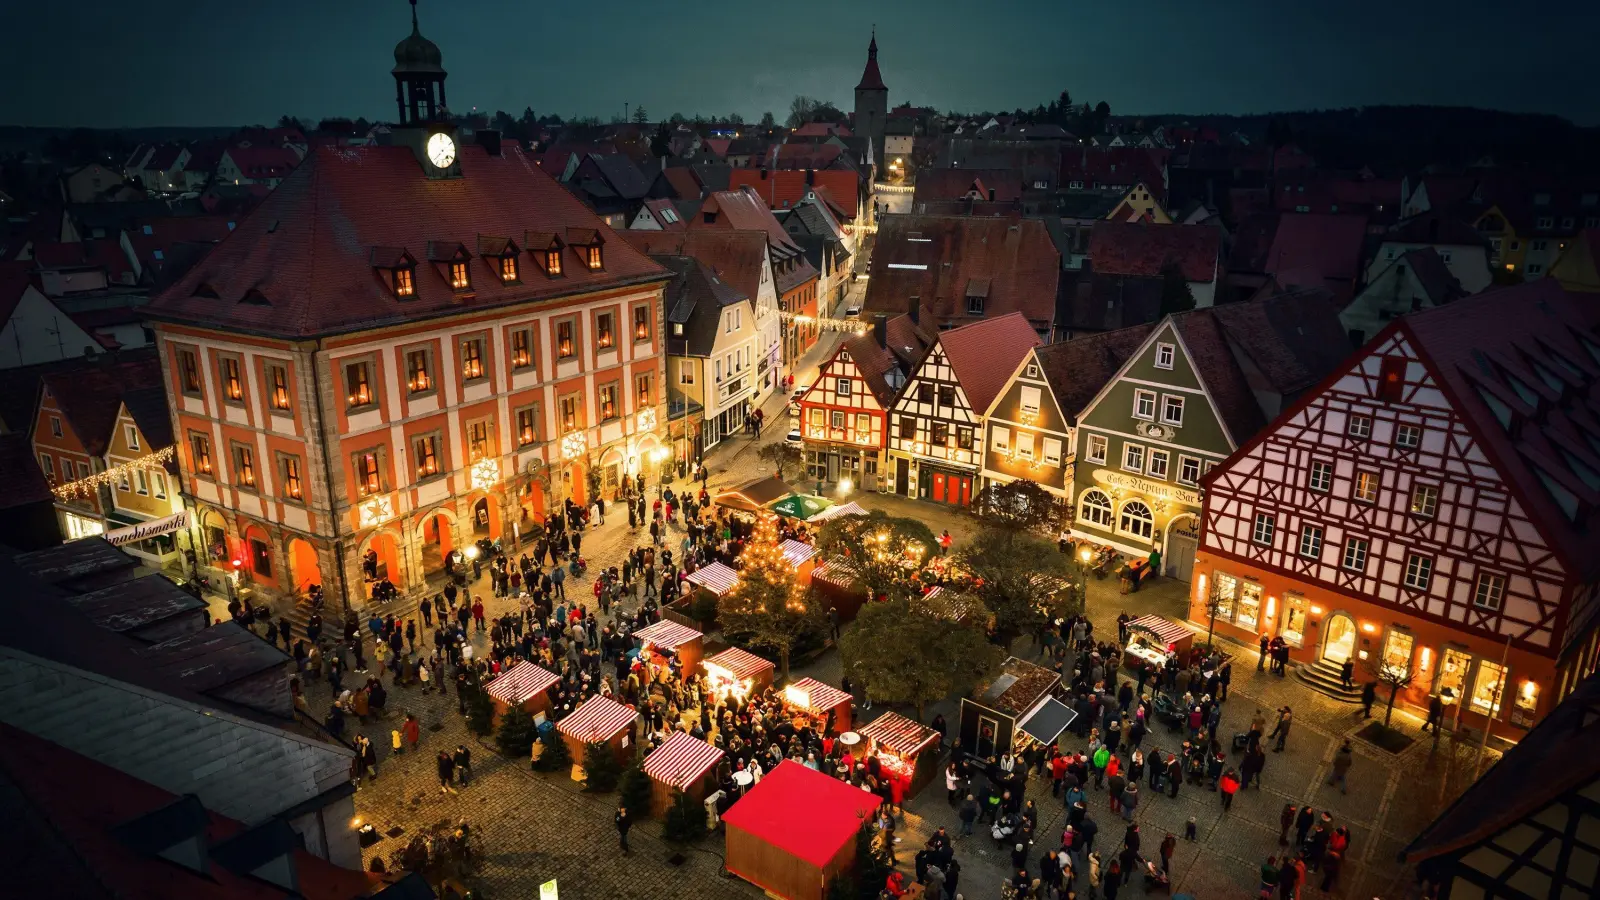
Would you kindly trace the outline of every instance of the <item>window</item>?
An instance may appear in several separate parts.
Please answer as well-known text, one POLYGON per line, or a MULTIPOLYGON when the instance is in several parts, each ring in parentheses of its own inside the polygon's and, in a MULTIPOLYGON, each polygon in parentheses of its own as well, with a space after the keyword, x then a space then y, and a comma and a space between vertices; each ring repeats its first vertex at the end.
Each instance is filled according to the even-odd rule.
POLYGON ((1184 455, 1180 457, 1180 466, 1178 478, 1179 483, 1192 485, 1197 484, 1201 474, 1201 463, 1198 458, 1184 455))
POLYGON ((680 384, 685 385, 693 385, 695 382, 695 369, 693 363, 686 361, 680 365, 680 384))
POLYGON ((1154 421, 1156 413, 1156 395, 1153 391, 1141 390, 1136 390, 1133 416, 1137 418, 1154 421))
POLYGON ((240 487, 253 489, 256 485, 256 478, 253 459, 253 451, 248 447, 241 444, 235 444, 232 449, 235 482, 240 487))
POLYGON ((991 435, 991 448, 995 451, 1001 453, 1005 453, 1009 452, 1010 446, 1010 429, 1002 426, 992 426, 990 431, 991 435))
POLYGON ((949 427, 947 423, 941 422, 935 422, 931 424, 930 437, 930 444, 935 447, 946 447, 948 443, 949 431, 949 427))
POLYGON ((482 338, 472 338, 461 342, 461 374, 464 382, 469 382, 485 378, 487 374, 483 359, 483 351, 484 347, 482 338))
POLYGON ((1331 488, 1333 477, 1334 468, 1332 463, 1318 460, 1313 460, 1310 464, 1308 480, 1308 486, 1311 490, 1321 492, 1328 492, 1331 488))
POLYGON ((345 365, 345 374, 348 408, 357 409, 373 404, 374 398, 371 390, 370 363, 364 361, 345 365))
POLYGON ((1153 531, 1153 517, 1149 509, 1141 500, 1130 500, 1123 506, 1118 523, 1118 530, 1124 534, 1149 540, 1153 531))
POLYGON ((413 270, 408 267, 393 269, 392 276, 392 285, 395 295, 402 298, 414 296, 415 290, 413 270))
POLYGON ((511 368, 515 371, 531 368, 533 364, 531 329, 516 329, 510 334, 511 346, 511 368))
POLYGON ((1034 459, 1035 452, 1036 435, 1020 432, 1016 434, 1016 448, 1018 457, 1024 460, 1030 461, 1034 459))
POLYGON ((1063 444, 1059 439, 1046 437, 1043 441, 1043 459, 1046 464, 1052 466, 1059 466, 1062 461, 1062 454, 1063 444))
POLYGON ((958 426, 956 430, 956 444, 959 449, 970 450, 973 448, 973 428, 966 426, 958 426))
POLYGON ((611 313, 607 312, 596 315, 596 344, 599 349, 609 349, 614 345, 613 322, 613 317, 611 313))
POLYGON ((1167 424, 1175 426, 1182 426, 1185 398, 1166 394, 1163 398, 1162 421, 1167 424))
POLYGON ((570 319, 556 323, 556 334, 557 354, 559 358, 569 358, 575 355, 574 338, 574 324, 570 319))
POLYGON ((303 501, 303 492, 300 469, 300 462, 298 457, 280 454, 279 459, 279 474, 284 499, 303 501))
POLYGON ((1481 714, 1499 716, 1503 695, 1506 670, 1497 663, 1487 659, 1480 659, 1469 698, 1471 709, 1481 714))
POLYGON ((1381 658, 1383 669, 1398 674, 1408 673, 1410 669, 1415 640, 1413 635, 1397 628, 1391 628, 1387 634, 1381 658))
POLYGON ((1230 621, 1234 618, 1235 602, 1239 593, 1239 580, 1232 576, 1221 572, 1216 572, 1214 577, 1213 596, 1217 604, 1216 618, 1230 621))
POLYGON ((244 398, 244 390, 240 370, 240 363, 237 357, 223 356, 219 358, 219 366, 225 399, 231 403, 242 403, 244 398))
POLYGON ((1433 561, 1431 558, 1417 554, 1408 554, 1404 580, 1407 587, 1417 590, 1427 590, 1430 585, 1433 561))
POLYGON ((449 264, 450 278, 452 288, 459 291, 470 289, 470 279, 467 262, 463 261, 454 261, 449 264))
POLYGON ((1257 513, 1254 518, 1252 534, 1252 540, 1256 543, 1271 546, 1275 531, 1275 516, 1269 513, 1257 513))
POLYGON ((842 432, 845 426, 846 420, 846 414, 842 411, 833 409, 830 413, 830 423, 833 430, 838 432, 842 432))
POLYGON ((1498 610, 1502 607, 1506 586, 1506 576, 1490 573, 1480 573, 1477 578, 1474 593, 1474 605, 1480 608, 1492 610, 1498 610))
MULTIPOLYGON (((61 461, 61 467, 63 480, 68 483, 74 481, 77 477, 76 469, 72 460, 64 458, 61 461)), ((87 476, 89 472, 88 464, 85 464, 84 473, 87 476)))
POLYGON ((1377 473, 1362 471, 1357 471, 1353 487, 1353 498, 1359 501, 1370 503, 1377 501, 1380 483, 1380 479, 1377 473))
POLYGON ((1107 460, 1108 446, 1108 440, 1105 436, 1090 434, 1087 439, 1086 457, 1088 462, 1104 464, 1107 460))
POLYGON ((270 386, 269 404, 273 410, 286 412, 291 410, 291 402, 286 365, 275 363, 268 363, 267 370, 270 386))
POLYGON ((1019 389, 1021 411, 1026 415, 1035 415, 1039 413, 1041 407, 1042 391, 1037 387, 1023 385, 1019 389))
POLYGON ((510 283, 518 280, 517 261, 515 256, 507 255, 500 258, 500 274, 503 282, 510 283))
POLYGON ((124 425, 125 440, 130 450, 136 451, 141 450, 138 430, 136 426, 132 424, 124 425))
POLYGON ((1525 273, 1530 276, 1536 276, 1542 274, 1543 268, 1541 264, 1536 264, 1530 263, 1525 266, 1525 273))
POLYGON ((149 492, 148 476, 146 471, 142 469, 137 469, 134 471, 135 485, 135 489, 138 494, 148 496, 149 492))
POLYGON ((1145 448, 1141 445, 1128 443, 1124 445, 1124 452, 1121 466, 1125 470, 1141 474, 1144 470, 1145 448))
POLYGON ((1169 469, 1169 454, 1167 450, 1149 449, 1146 474, 1153 478, 1164 480, 1168 479, 1169 469))
POLYGON ((1301 556, 1314 559, 1320 558, 1323 542, 1324 531, 1321 526, 1308 524, 1303 526, 1300 534, 1298 551, 1301 556))
MULTIPOLYGON (((210 476, 213 472, 213 465, 211 456, 209 439, 205 435, 194 433, 190 437, 192 464, 196 474, 210 476)), ((46 468, 48 472, 49 467, 47 462, 46 468)))
POLYGON ((640 305, 633 309, 634 341, 648 341, 651 337, 650 312, 649 307, 640 305))
POLYGON ((536 407, 525 407, 516 411, 516 440, 519 447, 525 447, 537 442, 536 407))
POLYGON ((63 436, 62 421, 60 417, 56 416, 50 416, 50 426, 52 435, 59 438, 63 436))
POLYGON ((1263 588, 1260 584, 1253 582, 1243 582, 1238 593, 1238 603, 1234 618, 1235 624, 1242 628, 1254 629, 1259 622, 1260 610, 1263 588))
POLYGON ((837 397, 843 399, 848 399, 851 394, 851 380, 847 378, 836 378, 835 392, 837 397))
POLYGON ((1347 436, 1364 439, 1370 437, 1372 426, 1371 417, 1359 415, 1351 415, 1347 423, 1347 436))
POLYGON ((917 385, 916 400, 921 403, 931 403, 933 399, 933 387, 930 383, 922 382, 917 385))
POLYGON ((902 416, 899 421, 899 437, 904 440, 914 440, 917 432, 917 421, 915 417, 911 416, 902 416))
POLYGON ((985 298, 981 296, 968 295, 966 299, 967 314, 973 316, 979 316, 983 315, 985 302, 985 298))
POLYGON ((196 353, 192 350, 179 348, 177 352, 179 363, 182 393, 200 398, 203 394, 196 353))
POLYGON ((152 481, 154 489, 154 496, 158 499, 167 499, 167 488, 165 475, 159 472, 156 472, 152 474, 152 481))
POLYGON ((117 483, 117 491, 124 493, 128 493, 130 489, 129 473, 125 469, 119 476, 117 483))
MULTIPOLYGON (((872 427, 872 418, 869 414, 859 413, 854 416, 854 431, 857 438, 863 438, 870 435, 872 427)), ((958 442, 960 439, 960 433, 958 430, 958 442)), ((970 443, 970 431, 967 437, 970 443)))
POLYGON ((635 383, 635 405, 637 409, 653 405, 653 375, 648 373, 637 375, 635 383))
POLYGON ((1413 515, 1425 517, 1433 517, 1437 509, 1439 493, 1439 489, 1436 485, 1418 484, 1413 486, 1410 503, 1410 510, 1413 515))
POLYGON ((618 384, 613 382, 600 387, 598 392, 600 419, 604 421, 611 420, 619 417, 621 413, 621 406, 618 400, 618 384))
POLYGON ((414 395, 430 392, 434 389, 434 385, 431 374, 430 352, 425 348, 408 351, 406 356, 407 362, 407 384, 409 392, 414 395))
POLYGON ((591 270, 600 270, 603 266, 602 249, 600 245, 596 244, 585 248, 585 259, 587 267, 591 270))
POLYGON ((1343 553, 1342 564, 1344 568, 1356 571, 1364 571, 1369 547, 1369 540, 1361 538, 1348 538, 1345 544, 1343 553))
POLYGON ((558 276, 562 274, 562 260, 560 250, 549 250, 545 252, 545 264, 547 275, 552 276, 558 276))
POLYGON ((1406 361, 1403 357, 1385 357, 1380 364, 1379 381, 1377 389, 1377 399, 1384 402, 1399 402, 1403 396, 1406 361))
POLYGON ((376 451, 365 451, 355 455, 353 460, 358 492, 363 497, 380 491, 382 488, 378 455, 376 451))
POLYGON ((1154 365, 1158 369, 1169 370, 1174 369, 1175 351, 1175 345, 1168 343, 1157 343, 1154 365))
POLYGON ((441 473, 441 462, 439 458, 439 439, 437 434, 430 434, 417 437, 413 439, 413 453, 415 474, 418 481, 436 476, 441 473))
POLYGON ((1080 502, 1079 520, 1088 524, 1107 529, 1111 528, 1113 517, 1112 505, 1108 497, 1103 492, 1096 490, 1090 490, 1084 494, 1080 502))
POLYGON ((938 402, 940 407, 946 409, 953 408, 955 404, 954 395, 954 386, 942 385, 938 387, 938 402))
POLYGON ((568 395, 560 398, 560 410, 563 429, 563 433, 570 432, 578 427, 578 408, 579 398, 575 395, 568 395))

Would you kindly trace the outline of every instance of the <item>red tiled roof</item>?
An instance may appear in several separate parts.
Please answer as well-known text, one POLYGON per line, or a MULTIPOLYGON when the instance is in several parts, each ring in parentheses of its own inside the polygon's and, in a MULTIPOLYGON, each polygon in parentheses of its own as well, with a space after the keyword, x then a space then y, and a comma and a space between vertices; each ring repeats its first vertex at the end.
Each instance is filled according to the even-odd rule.
POLYGON ((93 239, 77 242, 37 243, 33 249, 33 258, 38 268, 45 271, 74 268, 98 268, 104 270, 109 280, 118 281, 132 273, 132 264, 116 239, 93 239))
POLYGON ((1286 213, 1281 216, 1270 248, 1264 262, 1266 273, 1301 271, 1315 272, 1330 283, 1329 288, 1348 296, 1350 286, 1359 278, 1366 239, 1367 218, 1362 215, 1338 215, 1286 213))
POLYGON ((54 403, 88 453, 93 456, 102 456, 106 451, 125 392, 162 385, 159 359, 152 357, 130 362, 80 366, 70 371, 46 375, 41 381, 51 393, 54 403))
POLYGON ((1094 225, 1091 234, 1089 257, 1095 274, 1102 274, 1158 277, 1169 263, 1177 263, 1188 281, 1206 283, 1216 279, 1221 245, 1221 234, 1217 229, 1202 225, 1170 225, 1136 222, 1101 222, 1094 225))
POLYGON ((245 177, 253 179, 274 178, 284 178, 301 163, 301 157, 294 150, 281 146, 260 146, 240 147, 236 146, 227 149, 225 153, 245 177))
POLYGON ((153 317, 289 337, 332 334, 666 278, 663 270, 624 242, 513 145, 505 145, 504 156, 492 156, 479 144, 460 147, 461 178, 427 179, 412 152, 403 146, 319 148, 211 253, 147 307, 153 317), (596 230, 606 244, 602 271, 590 271, 574 257, 561 278, 547 279, 531 261, 521 284, 504 284, 484 259, 469 262, 474 291, 464 296, 452 290, 443 269, 426 261, 429 242, 443 241, 475 245, 477 235, 502 235, 517 239, 529 231, 562 234, 573 228, 596 230), (374 247, 405 248, 418 260, 415 299, 398 300, 370 261, 374 247), (216 293, 216 299, 195 296, 202 284, 216 293), (239 302, 252 291, 266 302, 239 302))
POLYGON ((987 409, 997 393, 1003 388, 1026 354, 1041 343, 1033 327, 1021 313, 1015 312, 941 332, 938 341, 971 408, 980 414, 987 409))
POLYGON ((1059 179, 1061 186, 1069 188, 1072 182, 1081 182, 1083 189, 1130 188, 1141 181, 1165 203, 1167 181, 1165 173, 1169 151, 1162 149, 1127 147, 1096 148, 1085 146, 1062 151, 1059 179))
POLYGON ((677 194, 679 199, 692 200, 702 198, 705 189, 695 174, 692 168, 685 166, 674 166, 666 168, 663 172, 663 176, 677 194))
POLYGON ((1182 338, 1185 350, 1204 383, 1213 404, 1227 428, 1235 446, 1241 445, 1259 432, 1266 422, 1265 416, 1226 337, 1217 313, 1220 307, 1208 307, 1174 315, 1173 321, 1182 338))
POLYGON ((848 170, 818 170, 806 171, 764 170, 756 168, 735 168, 730 173, 729 188, 735 191, 747 188, 755 193, 772 209, 792 208, 804 200, 808 191, 813 190, 832 204, 845 219, 854 219, 857 214, 858 174, 848 170))
POLYGON ((20 431, 7 434, 0 434, 0 471, 7 473, 5 478, 0 479, 0 510, 7 510, 28 504, 53 502, 53 494, 42 470, 35 461, 31 440, 27 432, 20 431))
POLYGON ((678 231, 683 231, 687 229, 687 225, 682 216, 678 214, 674 201, 669 199, 644 200, 643 206, 650 211, 653 218, 661 225, 663 230, 678 231), (666 211, 670 209, 673 214, 670 221, 666 215, 666 211))
POLYGON ((693 258, 711 269, 720 279, 752 299, 759 295, 762 266, 767 257, 767 234, 763 231, 733 231, 711 230, 674 231, 629 230, 618 233, 623 241, 641 253, 653 256, 685 256, 693 258))
POLYGON ((778 147, 773 163, 773 168, 802 170, 807 169, 826 169, 835 164, 844 152, 844 148, 837 144, 786 143, 778 147))
POLYGON ((1074 419, 1139 348, 1154 327, 1154 322, 1126 328, 1078 337, 1038 348, 1035 355, 1060 409, 1063 414, 1074 419))
POLYGON ((882 219, 872 255, 871 274, 864 309, 889 314, 908 313, 913 297, 942 322, 968 320, 966 298, 973 282, 989 281, 983 312, 987 318, 1020 311, 1037 327, 1045 327, 1054 320, 1061 257, 1042 221, 952 216, 898 215, 882 219))
POLYGON ((912 205, 933 201, 965 199, 970 192, 977 191, 979 200, 1001 203, 1020 201, 1023 194, 1023 173, 1018 169, 926 169, 918 173, 912 205))
POLYGON ((802 251, 768 208, 763 197, 752 188, 713 192, 701 208, 701 215, 691 223, 691 230, 722 229, 763 231, 768 235, 769 243, 777 256, 786 257, 798 254, 802 251), (706 221, 709 215, 714 221, 706 221))

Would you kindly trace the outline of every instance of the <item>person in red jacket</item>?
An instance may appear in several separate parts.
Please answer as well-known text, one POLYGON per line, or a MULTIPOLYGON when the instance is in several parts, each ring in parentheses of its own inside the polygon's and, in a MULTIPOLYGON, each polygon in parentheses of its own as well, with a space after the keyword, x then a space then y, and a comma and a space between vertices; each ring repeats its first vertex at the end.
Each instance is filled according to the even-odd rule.
POLYGON ((886 878, 885 891, 893 898, 899 898, 905 895, 908 889, 905 883, 905 877, 900 871, 894 871, 886 878))
POLYGON ((1231 807, 1231 803, 1240 783, 1237 773, 1233 768, 1229 768, 1223 775, 1219 782, 1219 791, 1223 808, 1226 813, 1231 807))

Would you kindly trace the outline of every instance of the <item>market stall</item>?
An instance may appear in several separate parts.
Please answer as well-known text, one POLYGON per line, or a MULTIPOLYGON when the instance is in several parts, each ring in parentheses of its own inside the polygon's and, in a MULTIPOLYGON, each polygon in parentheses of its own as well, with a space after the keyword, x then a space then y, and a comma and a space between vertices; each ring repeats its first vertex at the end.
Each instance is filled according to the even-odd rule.
POLYGON ((854 867, 857 829, 875 812, 881 800, 875 795, 786 759, 770 772, 723 815, 726 831, 725 867, 732 873, 783 900, 823 900, 833 879, 854 867))
POLYGON ((809 521, 833 507, 833 502, 820 496, 794 493, 770 505, 770 511, 787 518, 809 521))
POLYGON ((774 663, 734 646, 703 661, 702 666, 706 673, 708 687, 719 697, 735 696, 742 699, 773 685, 775 669, 774 663))
POLYGON ((856 572, 848 561, 841 557, 836 557, 815 566, 811 573, 811 585, 827 605, 837 609, 841 622, 852 622, 867 599, 865 593, 854 587, 856 572))
POLYGON ((715 767, 725 753, 721 750, 682 731, 673 733, 665 742, 646 757, 643 768, 652 783, 651 812, 656 819, 663 820, 678 791, 688 795, 698 808, 716 786, 715 767))
POLYGON ((797 581, 803 586, 810 584, 815 567, 815 560, 819 551, 814 545, 798 540, 790 539, 782 542, 780 549, 786 562, 796 571, 797 581))
POLYGON ((731 590, 737 581, 739 572, 720 562, 713 562, 685 576, 686 580, 698 589, 707 591, 720 598, 731 590))
POLYGON ((808 677, 797 680, 785 687, 781 696, 786 709, 793 714, 806 718, 819 734, 827 734, 829 724, 834 734, 853 730, 853 698, 849 693, 808 677))
POLYGON ((635 709, 605 696, 595 696, 582 704, 569 715, 559 721, 556 726, 570 752, 576 768, 582 765, 589 744, 604 744, 616 757, 620 765, 626 767, 636 752, 633 742, 633 723, 639 716, 635 709))
POLYGON ((867 751, 876 755, 882 770, 903 783, 898 793, 905 798, 913 797, 939 774, 941 738, 933 729, 893 712, 886 712, 856 732, 868 743, 867 751))
POLYGON ((792 494, 792 488, 779 478, 768 476, 715 494, 712 499, 715 505, 745 512, 765 514, 769 512, 768 507, 792 494))
POLYGON ((703 634, 699 631, 666 618, 633 633, 633 638, 639 642, 639 652, 649 666, 667 668, 680 675, 692 672, 702 659, 703 634))
POLYGON ((1165 665, 1169 656, 1177 656, 1181 661, 1187 658, 1195 633, 1188 627, 1158 615, 1144 615, 1127 623, 1129 639, 1124 651, 1124 666, 1136 667, 1149 663, 1159 668, 1165 665))
POLYGON ((1011 656, 1004 661, 998 674, 975 688, 971 697, 962 699, 959 733, 961 744, 968 755, 986 761, 994 761, 1033 738, 1017 727, 1060 688, 1060 677, 1055 671, 1011 656))
POLYGON ((559 682, 559 676, 530 661, 523 661, 505 671, 488 684, 487 691, 494 705, 494 723, 497 728, 501 717, 513 707, 519 707, 540 721, 548 714, 550 705, 548 690, 559 682))
POLYGON ((852 501, 841 505, 832 506, 806 520, 808 524, 816 524, 823 523, 838 516, 857 515, 866 516, 868 511, 856 502, 852 501))
POLYGON ((987 630, 992 630, 994 625, 994 616, 975 594, 956 592, 937 585, 927 591, 920 599, 935 615, 957 623, 969 623, 981 625, 987 630))

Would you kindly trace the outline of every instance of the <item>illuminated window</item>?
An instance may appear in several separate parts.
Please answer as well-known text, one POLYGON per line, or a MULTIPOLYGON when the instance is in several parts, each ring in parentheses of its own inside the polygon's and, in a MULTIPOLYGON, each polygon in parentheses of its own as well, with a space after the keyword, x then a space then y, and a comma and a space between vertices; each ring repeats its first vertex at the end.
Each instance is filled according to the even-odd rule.
POLYGON ((440 466, 438 442, 438 435, 426 435, 415 439, 413 446, 416 476, 419 480, 440 474, 440 466))
POLYGON ((461 342, 461 355, 462 377, 464 381, 470 381, 486 377, 486 372, 483 362, 483 342, 481 338, 475 338, 461 342))
POLYGON ((636 407, 646 407, 653 404, 653 378, 651 374, 647 373, 637 376, 635 385, 636 391, 636 407))
POLYGON ((1307 602, 1304 597, 1292 594, 1285 597, 1285 610, 1281 629, 1281 633, 1286 642, 1294 646, 1300 646, 1304 638, 1304 634, 1307 618, 1307 602))
POLYGON ((256 479, 253 461, 253 453, 251 449, 245 446, 236 444, 233 449, 234 474, 236 483, 242 487, 254 488, 256 484, 256 479))
POLYGON ((1153 517, 1148 506, 1139 500, 1131 500, 1124 504, 1118 522, 1118 532, 1147 540, 1151 537, 1153 530, 1153 517))
POLYGON ((546 270, 548 275, 555 276, 562 274, 562 262, 560 250, 550 250, 545 252, 546 270))
POLYGON ((1431 517, 1436 513, 1439 494, 1439 489, 1436 485, 1416 484, 1413 488, 1410 503, 1410 510, 1413 515, 1431 517))
POLYGON ((1394 673, 1405 673, 1410 671, 1411 662, 1415 640, 1409 632, 1391 628, 1387 635, 1382 655, 1382 666, 1394 673))
POLYGON ((1260 584, 1252 582, 1242 582, 1239 590, 1237 608, 1235 612, 1234 622, 1238 627, 1254 629, 1259 623, 1261 601, 1263 592, 1263 588, 1260 584))
POLYGON ((511 363, 514 370, 526 369, 532 366, 533 360, 531 349, 531 332, 525 328, 511 332, 511 363))
POLYGON ((1500 609, 1503 603, 1506 586, 1506 578, 1502 575, 1490 573, 1480 573, 1477 579, 1474 592, 1474 605, 1480 608, 1494 610, 1500 609))
POLYGON ((1378 474, 1371 472, 1357 472, 1353 487, 1353 498, 1359 501, 1371 503, 1376 501, 1380 483, 1378 474))
POLYGON ((293 500, 303 500, 303 494, 299 461, 298 457, 283 455, 280 459, 280 475, 284 497, 293 500))
POLYGON ((557 355, 561 358, 569 358, 575 354, 574 339, 574 327, 571 320, 557 322, 556 330, 557 355))
POLYGON ((380 467, 377 453, 370 451, 356 454, 354 458, 354 467, 358 492, 363 497, 381 491, 380 467))
POLYGON ((224 356, 219 359, 225 396, 228 401, 237 403, 243 401, 244 394, 240 370, 240 365, 237 358, 224 356))
POLYGON ((1526 680, 1521 683, 1516 695, 1514 714, 1514 724, 1523 724, 1515 720, 1520 716, 1530 721, 1537 710, 1540 690, 1536 682, 1526 680))
POLYGON ((1239 580, 1232 576, 1221 572, 1215 572, 1212 597, 1216 600, 1217 605, 1216 618, 1231 621, 1234 615, 1235 604, 1239 590, 1239 580))
POLYGON ((1479 659, 1470 695, 1471 709, 1481 714, 1499 716, 1507 671, 1498 664, 1487 659, 1479 659))
POLYGON ((490 440, 490 419, 480 419, 469 422, 467 428, 467 434, 470 462, 476 462, 492 455, 492 450, 490 440))
POLYGON ((537 442, 536 407, 528 407, 518 410, 516 414, 518 447, 526 447, 537 442))
POLYGON ((564 433, 574 430, 577 426, 578 420, 578 396, 571 395, 560 398, 560 409, 563 428, 564 433))
POLYGON ((270 403, 273 409, 281 411, 289 411, 291 407, 291 400, 289 391, 286 365, 269 364, 267 369, 271 383, 270 394, 270 403))
POLYGON ((598 348, 603 349, 611 348, 614 342, 612 317, 611 313, 602 313, 596 316, 596 343, 598 348))
POLYGON ((586 263, 589 269, 594 270, 598 270, 602 268, 602 248, 597 244, 586 247, 586 263))
POLYGON ((970 450, 973 448, 973 428, 964 426, 958 426, 956 430, 956 444, 959 449, 970 450))
POLYGON ((517 261, 515 257, 509 255, 500 258, 500 274, 503 282, 515 282, 518 278, 517 261))
POLYGON ((933 422, 930 427, 930 445, 942 448, 948 446, 949 431, 949 427, 947 423, 939 422, 933 422))
POLYGON ((411 394, 418 394, 432 391, 434 387, 431 375, 430 354, 426 348, 413 350, 407 353, 407 370, 408 374, 407 385, 411 394))
POLYGON ((651 338, 650 316, 650 309, 645 306, 638 306, 633 309, 634 331, 634 340, 639 341, 645 341, 651 338))
POLYGON ((370 384, 370 368, 368 362, 358 362, 345 365, 345 372, 348 407, 354 409, 368 406, 374 402, 370 384))
POLYGON ((396 296, 404 298, 414 296, 415 290, 413 270, 409 267, 393 269, 393 289, 396 296))
POLYGON ((193 350, 179 349, 178 354, 182 391, 186 394, 193 396, 202 396, 203 391, 199 373, 197 355, 193 350))
POLYGON ((194 470, 197 474, 211 475, 213 471, 209 440, 206 436, 199 434, 192 434, 190 439, 191 443, 191 449, 192 463, 194 470))
POLYGON ((1078 517, 1080 521, 1103 528, 1110 528, 1113 520, 1113 510, 1110 499, 1103 492, 1096 490, 1090 490, 1084 494, 1081 500, 1078 517))
POLYGON ((467 263, 463 260, 449 263, 450 271, 450 277, 452 288, 456 290, 467 290, 470 286, 470 281, 467 263))

